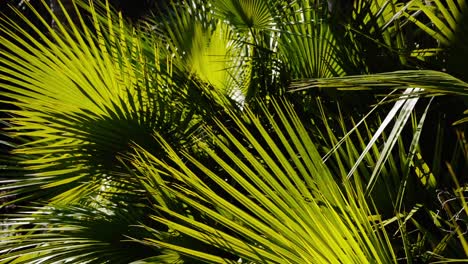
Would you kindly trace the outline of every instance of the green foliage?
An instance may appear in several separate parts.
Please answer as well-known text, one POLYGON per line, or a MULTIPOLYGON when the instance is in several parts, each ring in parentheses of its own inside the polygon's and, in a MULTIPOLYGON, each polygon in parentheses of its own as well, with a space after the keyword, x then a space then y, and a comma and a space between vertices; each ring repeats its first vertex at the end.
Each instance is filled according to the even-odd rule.
MULTIPOLYGON (((247 109, 241 117, 230 114, 235 123, 235 129, 242 131, 239 137, 234 136, 221 121, 217 121, 221 135, 208 131, 221 153, 217 153, 207 145, 201 146, 216 164, 229 174, 233 181, 224 178, 187 153, 179 154, 172 149, 169 144, 165 143, 169 155, 176 165, 173 168, 145 151, 140 158, 144 163, 142 167, 147 167, 146 161, 149 160, 181 182, 176 185, 168 185, 164 182, 159 182, 160 186, 189 206, 190 212, 198 211, 207 218, 215 220, 216 226, 210 226, 186 214, 176 213, 169 208, 155 205, 157 209, 164 211, 175 219, 171 221, 154 215, 154 219, 185 235, 202 240, 207 237, 212 239, 205 241, 246 260, 263 263, 299 263, 313 260, 318 263, 328 263, 338 261, 344 261, 348 263, 389 262, 396 261, 389 244, 380 230, 378 221, 373 224, 370 220, 372 216, 362 193, 357 193, 346 183, 343 193, 326 168, 300 120, 289 103, 279 104, 273 102, 276 112, 262 112, 270 122, 265 124, 253 113, 247 109), (200 181, 204 174, 227 194, 224 198, 217 190, 200 181), (254 125, 250 129, 245 126, 246 121, 254 125), (257 131, 261 134, 260 139, 252 135, 257 131), (193 164, 200 174, 189 168, 193 164), (260 144, 259 139, 263 140, 267 144, 260 144), (276 114, 279 119, 275 121, 276 114)), ((172 249, 215 263, 225 263, 224 259, 214 256, 191 251, 152 239, 148 239, 150 244, 166 246, 172 249)), ((143 175, 150 179, 155 170, 153 169, 143 175)))
POLYGON ((468 231, 467 194, 468 146, 465 139, 466 119, 462 117, 468 89, 466 67, 461 67, 466 57, 466 1, 372 1, 192 0, 171 1, 155 10, 154 16, 130 22, 106 2, 76 1, 63 6, 60 14, 42 1, 42 11, 26 3, 29 12, 16 11, 15 19, 1 17, 0 82, 2 106, 0 168, 1 229, 0 234, 0 263, 262 263, 392 263, 467 262, 468 246, 465 236, 468 231))

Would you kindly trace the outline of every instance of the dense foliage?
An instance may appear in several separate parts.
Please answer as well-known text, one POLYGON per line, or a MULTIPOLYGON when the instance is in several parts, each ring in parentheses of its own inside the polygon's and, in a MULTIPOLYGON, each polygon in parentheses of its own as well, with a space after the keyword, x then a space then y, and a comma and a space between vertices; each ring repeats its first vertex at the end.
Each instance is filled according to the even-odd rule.
POLYGON ((465 137, 467 116, 468 72, 464 65, 468 57, 468 6, 464 0, 343 0, 226 0, 142 1, 143 9, 132 10, 121 1, 61 1, 11 1, 13 8, 2 12, 0 27, 0 79, 1 105, 0 198, 1 204, 0 263, 429 263, 468 262, 468 210, 466 200, 468 193, 468 144, 465 137))

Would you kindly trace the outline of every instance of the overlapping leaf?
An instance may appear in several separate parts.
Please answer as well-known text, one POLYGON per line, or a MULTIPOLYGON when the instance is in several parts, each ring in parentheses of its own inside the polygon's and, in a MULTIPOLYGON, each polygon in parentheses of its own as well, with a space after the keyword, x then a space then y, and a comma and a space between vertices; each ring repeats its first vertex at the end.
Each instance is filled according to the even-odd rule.
MULTIPOLYGON (((216 152, 206 145, 201 146, 216 164, 233 179, 226 179, 218 172, 214 171, 187 153, 178 154, 167 143, 165 146, 175 166, 171 166, 147 152, 134 162, 147 166, 146 160, 152 160, 154 166, 180 180, 182 185, 170 185, 160 181, 161 186, 189 206, 191 212, 200 212, 205 218, 215 220, 216 226, 210 226, 186 213, 175 212, 167 207, 155 205, 157 209, 166 212, 171 220, 155 215, 154 220, 162 223, 186 236, 197 239, 208 245, 220 248, 243 259, 261 263, 300 263, 312 261, 319 263, 326 263, 345 260, 350 263, 364 263, 376 260, 385 262, 392 261, 392 255, 384 236, 368 219, 370 211, 362 195, 353 192, 349 184, 342 192, 323 163, 306 131, 288 103, 275 104, 275 113, 265 112, 269 122, 265 124, 248 109, 242 118, 231 114, 240 133, 235 135, 221 122, 217 123, 226 141, 218 139, 215 142, 220 152, 216 152), (225 191, 226 196, 220 196, 213 187, 216 186, 225 191), (253 125, 250 129, 244 124, 246 120, 253 125), (258 132, 260 136, 252 136, 258 132)), ((193 251, 189 248, 148 239, 149 244, 165 247, 215 263, 224 263, 226 259, 193 251)), ((148 170, 145 178, 155 178, 150 175, 157 170, 148 170)), ((212 133, 213 139, 218 137, 212 133)))
MULTIPOLYGON (((129 28, 114 15, 97 13, 91 4, 93 27, 88 27, 80 15, 81 24, 71 24, 71 19, 67 14, 69 26, 65 27, 65 21, 58 23, 56 30, 43 21, 49 32, 42 33, 32 23, 30 28, 42 37, 40 41, 22 29, 13 21, 4 21, 1 29, 4 34, 1 41, 4 48, 1 53, 3 88, 9 91, 6 95, 18 110, 10 111, 14 116, 8 121, 13 125, 9 130, 13 136, 27 138, 29 142, 15 149, 15 153, 31 157, 23 164, 31 171, 13 183, 6 181, 7 185, 2 187, 18 193, 40 195, 56 195, 71 189, 75 191, 97 191, 100 185, 114 181, 118 184, 128 183, 128 178, 117 177, 109 178, 113 173, 127 171, 119 166, 118 156, 130 150, 131 141, 143 143, 155 154, 162 149, 153 139, 152 134, 156 130, 171 136, 175 144, 182 145, 187 143, 184 139, 196 129, 198 120, 194 110, 184 109, 181 102, 186 96, 190 83, 186 77, 178 78, 170 66, 170 59, 163 67, 157 52, 148 57, 143 48, 145 44, 138 33, 129 28), (55 188, 55 194, 37 191, 55 188)), ((153 43, 153 51, 158 49, 157 43, 153 43)))

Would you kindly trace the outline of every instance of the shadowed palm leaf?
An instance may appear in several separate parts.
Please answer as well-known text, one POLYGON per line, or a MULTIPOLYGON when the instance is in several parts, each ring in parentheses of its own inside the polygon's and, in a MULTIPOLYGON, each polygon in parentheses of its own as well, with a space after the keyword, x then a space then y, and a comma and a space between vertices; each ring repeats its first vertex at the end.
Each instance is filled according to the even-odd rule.
POLYGON ((106 262, 119 263, 127 263, 147 257, 158 255, 170 254, 159 249, 145 246, 131 241, 128 236, 144 238, 150 235, 132 224, 145 221, 137 218, 145 215, 142 208, 135 203, 127 208, 121 208, 109 206, 105 208, 101 203, 100 208, 71 206, 60 208, 45 207, 39 208, 24 208, 16 213, 4 216, 10 221, 5 224, 0 232, 1 239, 0 248, 2 263, 56 263, 70 262, 79 263, 102 263, 106 262))

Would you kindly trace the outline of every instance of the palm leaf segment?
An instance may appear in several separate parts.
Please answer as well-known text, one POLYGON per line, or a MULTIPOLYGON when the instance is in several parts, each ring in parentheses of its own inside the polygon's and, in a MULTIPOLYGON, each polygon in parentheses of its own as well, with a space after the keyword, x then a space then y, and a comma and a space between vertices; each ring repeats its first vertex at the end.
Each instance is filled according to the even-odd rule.
POLYGON ((278 47, 282 60, 290 67, 292 78, 323 78, 343 75, 345 73, 342 66, 337 58, 337 52, 335 38, 331 29, 327 6, 323 1, 291 1, 288 5, 284 6, 277 3, 275 11, 275 16, 276 24, 280 33, 278 47))
POLYGON ((215 90, 224 94, 228 95, 237 102, 243 103, 248 89, 250 85, 250 76, 252 69, 252 65, 249 58, 249 48, 242 40, 235 37, 235 33, 230 25, 212 15, 213 11, 211 5, 203 1, 191 1, 191 3, 186 5, 177 4, 173 2, 168 10, 163 10, 168 14, 162 19, 157 17, 152 22, 156 24, 156 29, 164 32, 169 50, 174 58, 174 64, 191 74, 194 78, 198 78, 209 85, 215 90))
POLYGON ((69 30, 59 22, 55 31, 42 19, 48 33, 40 32, 34 25, 30 25, 39 39, 26 32, 13 21, 4 21, 1 30, 4 34, 0 39, 5 48, 1 51, 0 63, 5 66, 0 74, 5 83, 3 87, 8 91, 7 95, 19 109, 13 112, 11 133, 15 136, 21 136, 29 139, 28 143, 14 151, 29 157, 25 164, 30 172, 20 181, 3 188, 39 195, 48 192, 35 192, 35 190, 53 188, 60 193, 70 189, 96 191, 105 181, 108 185, 109 175, 116 171, 127 171, 118 167, 118 156, 130 150, 130 142, 144 143, 153 154, 161 150, 151 135, 156 129, 172 138, 174 144, 181 146, 187 143, 184 138, 195 130, 199 121, 195 113, 182 107, 187 96, 191 83, 172 69, 170 60, 158 56, 158 42, 150 45, 144 42, 138 33, 129 29, 113 15, 100 14, 91 6, 93 29, 86 25, 84 19, 79 15, 80 24, 74 24, 68 15, 69 30))
MULTIPOLYGON (((205 144, 200 145, 221 170, 214 171, 186 152, 178 153, 165 142, 165 147, 175 166, 171 166, 141 148, 135 164, 146 179, 156 180, 167 195, 178 199, 188 206, 187 212, 180 212, 160 203, 154 205, 158 210, 166 213, 170 218, 154 216, 155 220, 184 235, 204 242, 247 260, 259 263, 306 263, 312 260, 316 263, 326 263, 343 261, 347 263, 366 263, 374 260, 381 263, 392 262, 392 256, 384 237, 369 220, 370 211, 363 196, 355 193, 349 185, 345 183, 344 192, 340 190, 333 177, 324 165, 309 136, 289 104, 274 104, 275 112, 263 111, 269 122, 262 122, 260 118, 248 110, 241 117, 231 114, 236 126, 229 127, 218 121, 218 128, 223 132, 221 137, 208 130, 219 150, 215 152, 212 148, 205 144), (165 183, 159 176, 158 172, 172 176, 181 183, 177 185, 165 183), (209 225, 192 216, 194 212, 214 221, 215 225, 209 225), (228 194, 220 197, 219 190, 228 194)), ((224 263, 228 261, 216 255, 204 254, 176 244, 169 244, 153 239, 147 239, 147 243, 157 247, 162 246, 215 263, 224 263)))
MULTIPOLYGON (((142 229, 131 225, 144 220, 138 217, 143 215, 140 208, 134 205, 125 209, 113 207, 102 208, 102 205, 99 209, 88 207, 78 206, 56 207, 30 207, 19 210, 14 214, 6 215, 8 222, 3 224, 0 233, 1 238, 0 249, 0 262, 5 263, 61 263, 67 262, 82 263, 127 263, 147 257, 158 255, 169 258, 170 252, 159 249, 152 248, 131 241, 128 236, 143 238, 149 235, 142 229)), ((173 251, 172 257, 179 257, 173 251)))
POLYGON ((428 34, 440 42, 443 46, 449 46, 458 43, 466 42, 466 35, 462 34, 467 32, 467 29, 463 22, 466 21, 467 3, 463 0, 459 0, 439 1, 441 0, 427 1, 415 0, 410 2, 408 10, 409 12, 404 13, 405 16, 428 34), (421 12, 429 19, 430 23, 425 23, 424 19, 420 15, 421 12))
POLYGON ((315 77, 329 77, 343 74, 342 68, 335 59, 334 37, 329 27, 329 23, 327 19, 328 11, 325 4, 321 1, 293 1, 286 3, 282 1, 249 1, 232 0, 228 1, 219 1, 219 4, 215 4, 227 21, 240 30, 248 30, 253 43, 257 48, 255 56, 266 59, 259 54, 263 48, 277 54, 278 61, 287 65, 292 78, 315 77))

